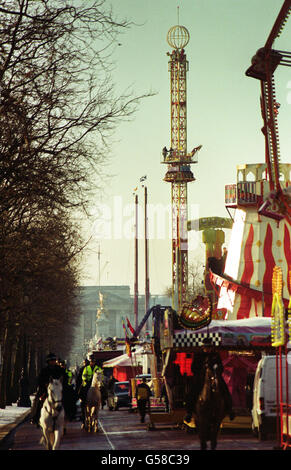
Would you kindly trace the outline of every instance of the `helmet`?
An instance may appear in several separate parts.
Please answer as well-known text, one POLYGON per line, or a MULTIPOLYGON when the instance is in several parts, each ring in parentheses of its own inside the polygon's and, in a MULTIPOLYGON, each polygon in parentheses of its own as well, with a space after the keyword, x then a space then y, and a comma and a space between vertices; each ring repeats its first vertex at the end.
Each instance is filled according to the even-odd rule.
POLYGON ((213 343, 211 338, 209 337, 205 337, 202 342, 203 346, 213 346, 213 343))
POLYGON ((58 359, 57 358, 55 354, 51 353, 49 353, 46 358, 47 363, 48 362, 54 360, 58 359))

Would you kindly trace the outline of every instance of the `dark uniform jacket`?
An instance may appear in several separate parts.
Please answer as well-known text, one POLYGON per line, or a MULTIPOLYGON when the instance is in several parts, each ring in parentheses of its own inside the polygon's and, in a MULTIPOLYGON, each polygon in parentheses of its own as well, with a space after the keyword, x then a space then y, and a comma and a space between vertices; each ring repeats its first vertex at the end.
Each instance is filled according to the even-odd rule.
POLYGON ((223 372, 223 365, 219 354, 215 352, 203 352, 195 354, 193 362, 191 366, 191 370, 195 377, 195 374, 200 374, 204 372, 205 364, 206 359, 211 367, 213 367, 216 363, 218 367, 218 373, 222 374, 223 372))
POLYGON ((57 379, 58 379, 62 378, 63 384, 63 389, 67 388, 68 382, 68 378, 65 369, 59 366, 60 365, 55 365, 51 366, 49 365, 44 368, 41 371, 38 378, 38 383, 39 395, 46 393, 47 387, 48 383, 49 385, 50 378, 57 379))

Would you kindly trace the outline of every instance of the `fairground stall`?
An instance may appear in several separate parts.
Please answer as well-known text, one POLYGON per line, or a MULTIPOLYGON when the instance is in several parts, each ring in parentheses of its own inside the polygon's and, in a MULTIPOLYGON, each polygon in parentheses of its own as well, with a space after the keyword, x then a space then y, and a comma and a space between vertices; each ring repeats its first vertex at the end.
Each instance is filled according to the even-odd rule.
MULTIPOLYGON (((283 285, 283 280, 282 269, 276 266, 273 271, 272 288, 273 297, 272 308, 271 326, 272 334, 272 344, 276 350, 276 380, 277 402, 277 437, 281 448, 286 449, 291 447, 291 389, 290 385, 291 379, 290 375, 291 355, 291 345, 290 341, 291 333, 291 297, 287 308, 285 308, 282 297, 283 285)), ((291 270, 289 276, 289 288, 291 293, 291 270)))
MULTIPOLYGON (((236 417, 232 423, 226 417, 222 426, 247 427, 251 428, 252 384, 258 362, 263 354, 270 353, 274 350, 271 345, 271 318, 252 318, 232 321, 218 320, 212 320, 206 308, 204 323, 197 325, 190 317, 196 308, 200 309, 199 299, 192 309, 188 309, 188 318, 185 311, 180 315, 170 308, 157 308, 154 317, 154 336, 156 357, 161 369, 161 375, 166 387, 170 410, 167 416, 163 413, 151 414, 151 425, 153 426, 157 423, 165 423, 182 424, 186 413, 185 409, 186 397, 188 393, 193 375, 191 367, 195 354, 201 350, 204 338, 209 337, 221 357, 224 369, 224 379, 231 393, 236 417)), ((199 322, 203 316, 199 315, 199 322)))
MULTIPOLYGON (((211 338, 213 344, 221 357, 224 369, 224 379, 231 393, 236 417, 232 422, 226 417, 223 423, 224 427, 251 428, 252 385, 257 365, 263 354, 275 354, 271 342, 271 318, 258 317, 232 321, 218 320, 212 320, 210 303, 206 297, 198 297, 193 303, 186 308, 178 315, 171 307, 157 306, 151 308, 148 312, 137 331, 141 329, 149 314, 153 314, 153 341, 152 348, 154 353, 155 367, 152 373, 155 385, 153 392, 153 400, 158 401, 163 408, 163 412, 155 412, 154 406, 150 413, 150 428, 154 428, 156 424, 184 425, 186 398, 190 388, 193 375, 191 367, 194 357, 201 349, 205 337, 211 338), (162 392, 164 386, 169 405, 168 412, 165 412, 165 397, 162 392)), ((190 426, 194 426, 194 421, 190 426)))
POLYGON ((120 382, 125 381, 129 381, 137 375, 142 373, 142 367, 139 362, 138 357, 142 353, 143 349, 142 347, 138 347, 136 352, 132 353, 131 358, 127 354, 123 354, 119 356, 107 361, 103 363, 103 368, 112 369, 112 374, 115 379, 120 382))

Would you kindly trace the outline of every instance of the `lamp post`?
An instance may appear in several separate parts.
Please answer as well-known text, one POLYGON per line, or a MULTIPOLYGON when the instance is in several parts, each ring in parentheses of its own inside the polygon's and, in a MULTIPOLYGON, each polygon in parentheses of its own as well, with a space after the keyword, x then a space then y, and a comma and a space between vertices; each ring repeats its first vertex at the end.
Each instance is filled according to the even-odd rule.
MULTIPOLYGON (((17 401, 17 407, 31 407, 31 402, 29 394, 29 389, 28 370, 27 366, 28 362, 27 339, 26 333, 24 333, 23 338, 23 342, 22 346, 23 350, 23 366, 21 370, 21 373, 19 381, 19 397, 17 401)), ((29 297, 25 294, 23 301, 26 310, 28 310, 29 297)))

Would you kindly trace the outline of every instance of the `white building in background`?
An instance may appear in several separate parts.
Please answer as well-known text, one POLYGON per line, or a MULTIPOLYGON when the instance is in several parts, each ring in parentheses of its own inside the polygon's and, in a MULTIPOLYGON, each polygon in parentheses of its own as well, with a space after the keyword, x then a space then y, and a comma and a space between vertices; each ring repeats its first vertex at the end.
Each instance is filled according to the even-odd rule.
MULTIPOLYGON (((81 313, 79 324, 75 330, 74 344, 72 348, 70 357, 68 359, 71 367, 81 364, 89 349, 96 349, 96 343, 99 338, 105 339, 109 337, 124 338, 123 320, 128 318, 133 327, 135 326, 134 309, 134 298, 130 293, 130 286, 84 286, 80 287, 79 298, 81 313)), ((150 306, 159 304, 164 305, 170 305, 170 299, 164 296, 155 295, 150 298, 150 306)), ((139 309, 138 324, 145 315, 145 299, 143 294, 139 298, 139 309)), ((152 319, 149 317, 148 328, 151 332, 152 323, 152 319)))

